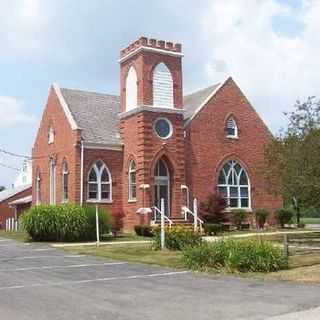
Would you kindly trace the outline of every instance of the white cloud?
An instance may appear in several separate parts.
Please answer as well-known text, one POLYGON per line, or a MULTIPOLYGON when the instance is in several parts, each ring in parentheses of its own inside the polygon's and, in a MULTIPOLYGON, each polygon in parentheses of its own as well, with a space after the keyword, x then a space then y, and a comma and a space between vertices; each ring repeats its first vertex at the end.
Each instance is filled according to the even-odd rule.
POLYGON ((284 119, 282 112, 289 109, 294 103, 297 98, 305 99, 309 95, 317 95, 320 99, 320 58, 320 44, 317 39, 320 32, 319 18, 320 14, 320 1, 304 1, 301 8, 294 8, 285 4, 281 4, 275 0, 227 0, 217 0, 212 2, 210 8, 205 15, 203 26, 211 52, 211 58, 206 65, 207 77, 212 81, 219 81, 228 75, 233 76, 253 104, 274 131, 284 124, 284 119), (293 37, 274 29, 273 18, 280 15, 284 15, 304 25, 303 29, 293 37))
POLYGON ((35 116, 28 114, 24 107, 24 102, 20 100, 13 97, 0 96, 0 128, 9 127, 26 123, 30 123, 35 121, 35 116))

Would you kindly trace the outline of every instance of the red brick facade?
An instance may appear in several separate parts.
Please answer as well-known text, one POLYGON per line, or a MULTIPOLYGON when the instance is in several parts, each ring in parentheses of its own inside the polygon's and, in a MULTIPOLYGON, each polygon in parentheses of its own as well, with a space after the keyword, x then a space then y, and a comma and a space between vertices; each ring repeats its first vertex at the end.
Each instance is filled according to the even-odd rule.
POLYGON ((38 173, 40 173, 40 199, 42 203, 49 203, 49 160, 54 159, 56 166, 56 203, 61 203, 63 190, 62 173, 62 165, 65 160, 68 164, 69 180, 69 202, 81 202, 81 173, 83 173, 83 204, 92 203, 87 201, 88 191, 88 175, 91 167, 98 160, 102 160, 109 169, 112 179, 112 200, 99 204, 114 213, 122 211, 125 215, 125 229, 130 229, 136 224, 149 222, 153 215, 136 213, 141 208, 148 208, 154 205, 155 199, 154 176, 155 166, 160 158, 165 162, 169 171, 170 199, 171 217, 181 218, 181 206, 186 203, 185 192, 180 187, 185 184, 189 187, 191 199, 195 197, 201 202, 210 194, 217 191, 217 176, 226 160, 237 160, 245 169, 250 179, 251 191, 251 209, 263 207, 273 210, 281 205, 281 200, 268 195, 262 172, 264 147, 272 137, 269 131, 232 79, 228 79, 216 92, 200 111, 196 111, 191 119, 185 121, 183 113, 183 103, 181 45, 141 38, 126 49, 121 51, 120 70, 120 113, 119 132, 123 146, 119 149, 100 146, 99 148, 85 147, 83 153, 83 171, 81 171, 81 128, 72 128, 56 88, 51 89, 33 150, 33 203, 36 204, 36 185, 38 173), (174 108, 156 108, 153 104, 153 70, 162 61, 170 71, 173 84, 173 100, 174 108), (131 65, 135 68, 137 76, 137 109, 126 113, 126 78, 131 65), (155 120, 160 117, 168 119, 172 125, 172 135, 167 139, 161 139, 154 131, 155 120), (137 193, 136 200, 128 200, 129 188, 129 164, 132 159, 136 164, 136 179, 137 193), (237 121, 239 139, 226 138, 226 121, 231 116, 237 121), (54 127, 55 138, 53 144, 48 144, 48 129, 54 127))
POLYGON ((18 206, 17 208, 13 207, 10 206, 10 203, 14 201, 31 195, 32 191, 30 187, 26 189, 13 195, 6 199, 0 202, 0 229, 4 229, 5 227, 6 219, 10 218, 14 218, 17 219, 22 212, 30 207, 30 204, 26 204, 18 206))

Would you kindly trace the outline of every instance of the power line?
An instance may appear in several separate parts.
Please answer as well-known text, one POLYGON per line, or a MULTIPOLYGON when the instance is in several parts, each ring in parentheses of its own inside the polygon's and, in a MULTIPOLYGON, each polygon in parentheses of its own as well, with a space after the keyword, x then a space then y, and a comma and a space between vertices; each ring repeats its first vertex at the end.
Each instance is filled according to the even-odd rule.
POLYGON ((5 168, 17 171, 19 171, 20 173, 21 169, 11 166, 1 163, 0 162, 0 166, 5 168))
POLYGON ((0 148, 0 152, 1 152, 8 155, 16 157, 23 158, 30 160, 33 159, 29 156, 27 156, 19 154, 14 153, 0 148))

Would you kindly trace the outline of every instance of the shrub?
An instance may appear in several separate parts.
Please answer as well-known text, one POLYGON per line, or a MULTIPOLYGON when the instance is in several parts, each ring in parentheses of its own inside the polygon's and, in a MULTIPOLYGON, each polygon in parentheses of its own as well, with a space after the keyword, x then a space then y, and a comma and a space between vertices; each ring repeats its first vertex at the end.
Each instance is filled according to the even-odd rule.
POLYGON ((241 226, 245 219, 247 215, 247 212, 243 209, 235 209, 231 211, 232 215, 232 219, 234 224, 235 224, 238 229, 241 229, 241 226))
POLYGON ((224 211, 227 207, 227 203, 225 199, 219 194, 213 194, 208 197, 206 201, 200 203, 199 212, 200 215, 205 222, 212 223, 221 223, 225 221, 226 220, 224 211))
POLYGON ((263 229, 266 222, 267 218, 269 214, 268 210, 261 208, 262 209, 257 209, 255 212, 257 226, 259 229, 263 229))
POLYGON ((292 219, 294 215, 293 210, 289 208, 281 208, 275 211, 275 217, 278 223, 283 228, 285 224, 288 224, 292 219))
MULTIPOLYGON (((22 215, 20 219, 22 226, 35 241, 69 241, 94 240, 96 236, 95 227, 95 208, 84 208, 74 204, 62 204, 60 205, 41 205, 32 208, 22 215)), ((111 220, 110 215, 103 210, 99 210, 99 218, 100 232, 109 232, 111 225, 111 220)))
POLYGON ((153 237, 154 233, 153 232, 153 228, 149 225, 142 224, 140 225, 136 225, 134 228, 135 231, 138 236, 151 237, 153 237))
POLYGON ((204 226, 203 224, 205 234, 210 236, 212 235, 216 235, 221 232, 222 232, 222 228, 223 228, 221 224, 205 223, 204 222, 204 226))
MULTIPOLYGON (((183 228, 175 227, 170 228, 166 228, 165 233, 165 245, 167 249, 174 250, 181 250, 188 246, 194 247, 192 246, 197 246, 202 242, 202 238, 200 233, 190 230, 183 228)), ((160 230, 161 229, 157 228, 155 233, 154 242, 154 248, 159 249, 161 245, 160 230)))
POLYGON ((122 211, 118 211, 120 212, 116 212, 113 216, 113 219, 112 232, 115 237, 117 236, 119 232, 123 229, 124 224, 123 220, 125 216, 125 215, 122 211))
MULTIPOLYGON (((96 211, 95 207, 86 207, 84 208, 87 219, 87 225, 84 238, 87 240, 96 240, 96 211)), ((113 223, 113 219, 112 216, 104 209, 100 208, 98 209, 99 225, 99 231, 100 235, 102 235, 110 233, 112 228, 113 223)))
POLYGON ((195 270, 200 270, 204 271, 210 269, 219 269, 223 268, 231 272, 272 272, 288 268, 288 263, 281 249, 266 241, 250 240, 221 240, 216 242, 210 243, 204 242, 200 245, 196 247, 188 247, 184 249, 182 258, 185 265, 189 268, 195 270))

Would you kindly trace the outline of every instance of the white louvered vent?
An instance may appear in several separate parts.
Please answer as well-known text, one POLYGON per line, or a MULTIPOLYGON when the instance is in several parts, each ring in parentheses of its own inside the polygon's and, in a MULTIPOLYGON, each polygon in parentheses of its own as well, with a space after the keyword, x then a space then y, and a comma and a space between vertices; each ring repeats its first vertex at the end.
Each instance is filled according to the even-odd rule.
POLYGON ((134 67, 131 67, 128 73, 126 80, 126 111, 131 110, 137 107, 137 76, 134 67))
POLYGON ((173 108, 174 104, 173 103, 173 82, 171 74, 169 70, 164 63, 159 63, 155 69, 153 75, 153 105, 157 107, 162 107, 173 108))

